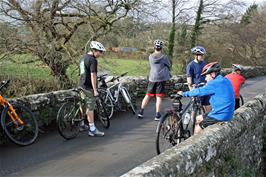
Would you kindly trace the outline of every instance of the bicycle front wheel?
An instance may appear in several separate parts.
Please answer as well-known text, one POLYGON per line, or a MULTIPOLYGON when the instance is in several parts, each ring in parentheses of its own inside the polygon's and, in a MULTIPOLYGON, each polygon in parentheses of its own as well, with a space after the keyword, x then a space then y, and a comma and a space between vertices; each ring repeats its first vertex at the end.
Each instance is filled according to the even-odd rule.
POLYGON ((24 124, 20 124, 17 120, 12 120, 10 116, 15 117, 14 113, 10 110, 10 107, 5 107, 1 115, 1 124, 5 133, 12 142, 18 145, 24 146, 32 144, 37 138, 38 136, 38 124, 36 119, 34 115, 30 109, 20 104, 16 103, 15 104, 11 104, 19 118, 23 123, 24 124))
POLYGON ((108 116, 107 112, 102 100, 99 98, 97 98, 96 103, 97 106, 96 111, 96 116, 98 117, 104 128, 109 128, 110 126, 110 120, 108 116))
POLYGON ((122 95, 125 101, 129 106, 133 114, 136 114, 135 106, 133 105, 132 100, 127 90, 127 89, 124 88, 120 91, 122 91, 122 95))
POLYGON ((61 106, 57 114, 57 126, 59 133, 64 139, 69 140, 74 138, 78 135, 79 131, 79 124, 82 119, 82 116, 79 107, 80 106, 73 101, 68 101, 61 106))
POLYGON ((182 136, 182 126, 181 119, 180 119, 173 113, 166 113, 158 124, 156 132, 157 132, 156 141, 156 150, 157 154, 159 154, 172 147, 176 145, 181 142, 182 136))

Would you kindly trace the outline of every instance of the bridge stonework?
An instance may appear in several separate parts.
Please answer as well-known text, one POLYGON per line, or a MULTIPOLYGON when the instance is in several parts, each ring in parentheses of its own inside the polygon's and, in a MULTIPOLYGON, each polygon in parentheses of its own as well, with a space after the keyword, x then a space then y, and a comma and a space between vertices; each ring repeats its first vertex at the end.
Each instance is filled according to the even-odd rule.
POLYGON ((262 94, 257 96, 236 111, 234 115, 234 119, 230 122, 222 125, 217 124, 207 128, 201 133, 190 138, 178 145, 153 158, 121 176, 124 177, 142 177, 168 176, 175 177, 194 176, 192 177, 203 176, 209 177, 218 176, 254 176, 254 174, 263 174, 263 147, 263 130, 266 124, 266 94, 262 94))
MULTIPOLYGON (((255 97, 255 99, 247 103, 237 111, 236 110, 234 121, 224 125, 216 125, 206 129, 203 133, 197 136, 190 138, 176 147, 173 148, 143 164, 123 176, 224 176, 241 176, 241 172, 249 173, 253 170, 256 171, 261 169, 262 159, 262 147, 263 141, 262 136, 263 124, 265 126, 265 120, 266 104, 266 94, 255 97), (246 170, 251 168, 251 171, 246 170)), ((31 108, 39 121, 40 125, 47 124, 56 119, 56 115, 59 108, 62 103, 63 98, 76 94, 68 90, 62 90, 48 93, 29 95, 24 97, 11 99, 13 101, 22 103, 31 108)), ((126 77, 125 82, 129 87, 131 93, 139 97, 143 97, 145 93, 147 84, 147 78, 143 77, 126 77)), ((246 78, 256 77, 257 76, 266 75, 266 68, 258 67, 245 67, 243 74, 246 78)), ((179 83, 186 82, 186 76, 175 76, 166 84, 167 93, 171 94, 173 92, 175 83, 179 83)), ((6 141, 0 128, 0 144, 6 141)), ((231 72, 231 69, 223 70, 223 74, 231 72)))

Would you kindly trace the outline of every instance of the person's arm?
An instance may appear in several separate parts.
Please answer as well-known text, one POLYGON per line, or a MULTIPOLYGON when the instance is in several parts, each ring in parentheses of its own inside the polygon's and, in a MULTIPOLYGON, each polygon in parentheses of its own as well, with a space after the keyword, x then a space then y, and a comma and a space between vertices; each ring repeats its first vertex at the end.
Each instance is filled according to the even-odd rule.
POLYGON ((97 60, 95 59, 96 60, 92 60, 90 67, 91 74, 90 72, 91 78, 91 82, 93 90, 94 96, 98 96, 97 87, 97 60))
POLYGON ((199 96, 203 96, 210 95, 214 93, 215 87, 213 84, 208 83, 207 85, 206 83, 206 85, 202 87, 196 88, 190 91, 185 92, 184 91, 182 95, 185 97, 199 96))
POLYGON ((91 81, 93 89, 94 96, 98 96, 97 87, 97 73, 93 72, 92 74, 91 72, 91 81))
POLYGON ((187 83, 190 91, 191 90, 193 89, 192 83, 193 84, 192 82, 193 70, 193 69, 190 64, 188 64, 186 70, 187 79, 187 83))
POLYGON ((187 83, 190 91, 191 90, 193 89, 192 82, 192 77, 187 77, 187 83))

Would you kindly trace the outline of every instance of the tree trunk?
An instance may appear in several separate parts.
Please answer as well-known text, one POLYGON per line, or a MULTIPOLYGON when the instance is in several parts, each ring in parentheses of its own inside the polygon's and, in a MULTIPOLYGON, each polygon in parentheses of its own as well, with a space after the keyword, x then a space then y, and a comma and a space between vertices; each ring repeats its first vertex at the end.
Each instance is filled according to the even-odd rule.
POLYGON ((176 14, 174 13, 176 13, 175 11, 176 5, 175 0, 172 0, 172 25, 171 30, 169 36, 168 52, 168 55, 170 59, 171 67, 173 63, 174 44, 175 38, 176 27, 175 29, 176 14))
POLYGON ((43 62, 51 69, 51 72, 54 77, 59 83, 61 88, 69 88, 74 85, 67 75, 66 71, 70 64, 69 60, 63 58, 63 54, 59 51, 56 51, 54 47, 46 48, 48 47, 41 47, 39 51, 38 49, 38 55, 43 62), (44 53, 43 50, 45 48, 47 49, 44 53))

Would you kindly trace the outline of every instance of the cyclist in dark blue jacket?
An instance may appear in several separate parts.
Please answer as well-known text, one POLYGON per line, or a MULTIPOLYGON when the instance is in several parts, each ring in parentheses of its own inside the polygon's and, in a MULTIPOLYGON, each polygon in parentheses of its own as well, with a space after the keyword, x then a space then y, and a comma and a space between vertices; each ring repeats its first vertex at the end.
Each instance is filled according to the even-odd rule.
POLYGON ((197 116, 197 118, 194 133, 196 134, 208 126, 214 124, 218 122, 227 121, 231 120, 233 116, 235 102, 234 93, 232 85, 228 79, 220 75, 221 68, 218 62, 213 62, 208 64, 203 68, 202 75, 205 75, 207 83, 204 87, 197 88, 190 91, 184 92, 181 91, 178 93, 186 97, 197 96, 201 96, 210 95, 210 103, 212 110, 208 113, 204 115, 197 116))

